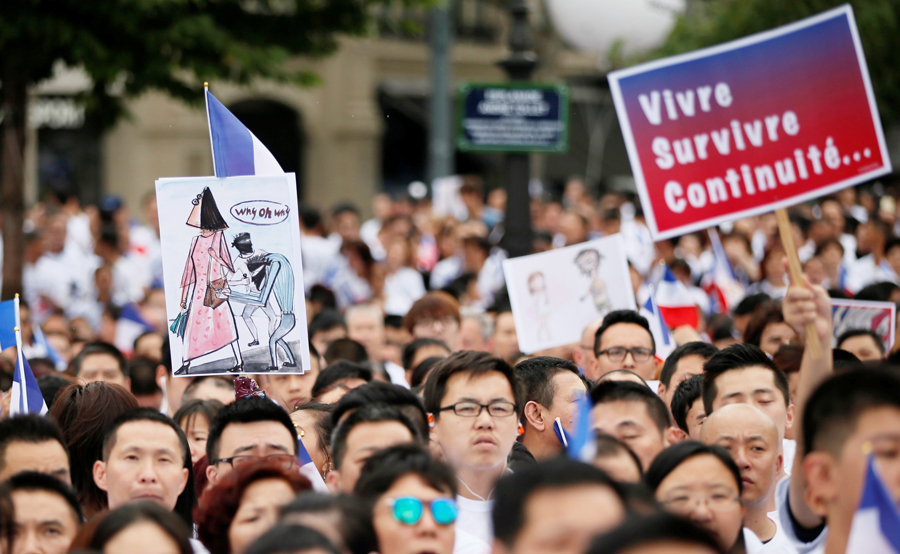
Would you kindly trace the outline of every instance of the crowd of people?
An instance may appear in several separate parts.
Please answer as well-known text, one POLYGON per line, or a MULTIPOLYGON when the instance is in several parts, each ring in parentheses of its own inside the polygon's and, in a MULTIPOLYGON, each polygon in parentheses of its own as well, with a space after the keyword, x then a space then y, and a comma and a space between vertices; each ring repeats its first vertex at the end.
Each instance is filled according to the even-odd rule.
MULTIPOLYGON (((502 269, 503 190, 485 195, 477 179, 465 178, 458 194, 464 213, 445 215, 427 199, 375 197, 373 218, 364 222, 354 205, 338 205, 326 217, 310 206, 301 206, 303 268, 311 365, 306 372, 254 375, 259 389, 241 375, 179 376, 170 354, 155 198, 145 198, 142 227, 115 198, 82 209, 75 197, 51 196, 29 211, 21 320, 22 346, 50 412, 10 415, 10 393, 4 393, 0 434, 0 553, 203 554, 388 554, 841 553, 867 539, 852 529, 871 460, 896 505, 900 503, 900 373, 891 368, 897 350, 871 329, 849 329, 834 337, 831 297, 900 302, 900 246, 896 204, 878 188, 851 189, 791 211, 792 230, 804 271, 804 282, 790 284, 774 216, 764 215, 720 226, 721 245, 742 294, 730 303, 713 284, 718 255, 706 231, 654 244, 635 200, 614 191, 595 199, 580 179, 569 180, 559 198, 539 196, 531 200, 536 253, 620 232, 626 243, 634 293, 640 306, 664 263, 690 292, 700 318, 697 327, 672 330, 678 346, 662 360, 649 320, 634 310, 613 310, 585 327, 580 341, 537 353, 518 340, 502 269)), ((10 391, 17 353, 0 351, 0 389, 10 391)))

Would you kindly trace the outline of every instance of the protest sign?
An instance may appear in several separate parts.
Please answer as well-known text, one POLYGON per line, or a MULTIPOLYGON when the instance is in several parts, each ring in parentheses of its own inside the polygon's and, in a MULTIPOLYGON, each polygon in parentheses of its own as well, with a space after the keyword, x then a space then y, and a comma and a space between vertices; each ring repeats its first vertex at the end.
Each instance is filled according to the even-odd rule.
POLYGON ((838 337, 847 330, 864 329, 873 331, 880 337, 888 352, 892 347, 895 339, 896 319, 896 304, 888 302, 864 301, 841 299, 831 299, 833 319, 834 336, 838 337))
POLYGON ((295 175, 291 173, 267 176, 176 178, 160 179, 156 182, 167 311, 170 322, 170 348, 175 375, 188 376, 229 373, 302 373, 310 367, 307 334, 295 175))
POLYGON ((611 73, 609 81, 648 226, 656 241, 703 229, 728 220, 770 212, 890 173, 890 162, 852 10, 848 4, 800 22, 729 43, 611 73))
POLYGON ((583 330, 591 322, 614 310, 623 309, 637 310, 628 267, 624 242, 619 234, 611 236, 551 251, 504 260, 503 267, 513 312, 520 351, 528 353, 580 341, 583 330))

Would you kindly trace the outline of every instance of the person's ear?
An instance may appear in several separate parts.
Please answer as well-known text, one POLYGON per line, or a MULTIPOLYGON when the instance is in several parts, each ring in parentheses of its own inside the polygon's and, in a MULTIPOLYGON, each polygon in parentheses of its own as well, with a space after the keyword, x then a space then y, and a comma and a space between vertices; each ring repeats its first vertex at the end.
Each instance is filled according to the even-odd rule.
POLYGON ((534 401, 528 401, 524 408, 524 414, 526 423, 530 426, 535 428, 539 432, 543 432, 546 427, 546 423, 544 420, 543 410, 541 405, 534 401))
POLYGON ((663 399, 665 395, 666 389, 666 385, 661 381, 659 381, 658 386, 657 392, 657 396, 661 399, 663 399))
POLYGON ((341 485, 340 472, 336 469, 329 472, 326 477, 326 484, 329 490, 333 494, 341 494, 340 485, 341 485))
POLYGON ((790 403, 787 409, 786 416, 785 425, 785 429, 790 429, 793 425, 795 413, 795 405, 792 403, 790 403))
POLYGON ((813 512, 823 518, 827 516, 828 506, 833 502, 837 495, 837 487, 835 481, 837 469, 831 456, 824 452, 813 452, 803 457, 802 468, 807 481, 807 486, 804 498, 807 504, 813 512))
POLYGON ((94 481, 97 487, 103 491, 107 491, 106 476, 106 463, 101 460, 97 460, 94 464, 92 472, 94 481))
POLYGON ((206 467, 206 473, 208 482, 212 485, 217 485, 218 473, 216 465, 211 464, 206 467))
POLYGON ((776 463, 776 475, 779 475, 783 469, 784 459, 783 454, 777 454, 776 463))
POLYGON ((509 550, 503 542, 498 539, 494 538, 492 547, 491 554, 508 554, 509 550))
POLYGON ((186 468, 182 468, 182 481, 179 487, 179 496, 182 494, 188 482, 189 474, 190 474, 190 470, 186 468))
POLYGON ((687 433, 678 427, 674 426, 670 426, 666 431, 666 435, 664 439, 667 445, 670 445, 687 440, 689 438, 687 433))

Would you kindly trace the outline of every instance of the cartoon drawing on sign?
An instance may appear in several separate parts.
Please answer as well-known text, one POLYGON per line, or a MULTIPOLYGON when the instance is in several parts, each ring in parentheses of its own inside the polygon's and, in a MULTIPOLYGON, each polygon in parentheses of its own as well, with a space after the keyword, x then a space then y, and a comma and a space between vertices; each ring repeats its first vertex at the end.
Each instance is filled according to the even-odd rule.
POLYGON ((593 302, 599 315, 604 316, 612 309, 605 282, 599 276, 599 268, 602 257, 600 253, 594 249, 586 249, 579 252, 575 258, 574 263, 582 274, 590 279, 588 291, 581 299, 583 301, 590 298, 593 302))
POLYGON ((528 280, 528 289, 532 299, 532 307, 538 319, 537 341, 552 340, 552 335, 549 328, 549 319, 551 306, 546 285, 545 278, 542 272, 537 271, 530 274, 528 280))
MULTIPOLYGON (((254 250, 249 233, 243 232, 237 234, 231 244, 238 250, 239 254, 234 260, 234 278, 227 281, 230 289, 245 293, 259 293, 261 284, 265 277, 265 264, 260 262, 267 253, 263 250, 254 250)), ((254 339, 246 345, 250 347, 259 345, 257 328, 252 318, 253 314, 261 309, 268 318, 268 329, 270 337, 274 332, 277 320, 277 316, 271 302, 267 302, 263 307, 245 303, 241 317, 254 339)))
MULTIPOLYGON (((234 301, 244 303, 247 308, 270 307, 270 301, 273 296, 281 312, 280 322, 272 330, 273 322, 270 318, 270 335, 268 343, 271 365, 265 370, 272 371, 278 370, 278 352, 277 347, 281 346, 286 358, 283 368, 296 368, 297 364, 289 346, 283 338, 296 326, 296 319, 293 312, 293 299, 295 283, 293 269, 285 256, 275 253, 265 253, 248 260, 247 264, 250 271, 262 276, 256 292, 242 293, 233 290, 228 294, 234 301)), ((252 250, 249 234, 246 242, 252 250)))
POLYGON ((186 374, 192 361, 231 345, 234 361, 230 371, 240 372, 243 367, 243 360, 237 343, 238 335, 233 313, 227 300, 228 286, 226 278, 234 269, 230 253, 225 242, 223 230, 230 228, 219 211, 210 189, 206 187, 192 202, 193 206, 185 225, 200 229, 200 233, 192 239, 181 281, 181 310, 187 314, 187 323, 184 330, 181 368, 175 371, 176 375, 186 374))

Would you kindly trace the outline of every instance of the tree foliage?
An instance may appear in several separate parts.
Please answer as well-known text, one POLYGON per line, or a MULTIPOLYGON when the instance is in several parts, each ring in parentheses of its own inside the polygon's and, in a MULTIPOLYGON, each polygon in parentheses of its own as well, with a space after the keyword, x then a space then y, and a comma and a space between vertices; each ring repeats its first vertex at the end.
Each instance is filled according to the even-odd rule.
MULTIPOLYGON (((686 13, 680 16, 666 42, 656 55, 667 56, 718 44, 794 22, 846 3, 846 0, 689 0, 686 13)), ((897 44, 897 38, 900 34, 900 0, 851 0, 863 47, 882 119, 885 125, 897 123, 900 118, 900 49, 897 44)))

